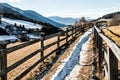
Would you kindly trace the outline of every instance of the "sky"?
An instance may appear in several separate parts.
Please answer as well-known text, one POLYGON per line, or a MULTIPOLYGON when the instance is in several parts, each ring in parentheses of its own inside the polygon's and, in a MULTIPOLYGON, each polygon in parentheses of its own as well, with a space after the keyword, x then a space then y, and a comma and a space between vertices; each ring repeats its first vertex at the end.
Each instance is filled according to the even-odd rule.
POLYGON ((49 16, 53 16, 68 17, 79 18, 85 16, 83 17, 97 18, 109 13, 120 11, 120 0, 0 0, 0 2, 4 3, 8 3, 13 6, 16 7, 17 7, 24 10, 33 10, 44 16, 48 17, 49 16))

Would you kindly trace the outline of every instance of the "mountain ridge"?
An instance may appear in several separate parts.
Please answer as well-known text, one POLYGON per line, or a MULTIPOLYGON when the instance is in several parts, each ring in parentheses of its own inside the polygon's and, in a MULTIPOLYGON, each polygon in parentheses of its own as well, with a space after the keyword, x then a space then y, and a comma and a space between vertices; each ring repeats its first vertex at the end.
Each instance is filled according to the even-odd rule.
MULTIPOLYGON (((67 25, 73 25, 75 22, 80 20, 80 18, 65 17, 55 16, 49 16, 48 18, 54 21, 67 25)), ((85 17, 87 21, 90 21, 94 19, 88 18, 90 17, 85 17)))
POLYGON ((49 19, 34 11, 30 10, 22 10, 19 8, 14 7, 6 3, 0 3, 0 12, 1 14, 6 13, 17 15, 24 17, 24 19, 28 18, 31 19, 43 22, 44 24, 44 22, 47 23, 52 24, 54 26, 59 27, 63 27, 64 25, 53 21, 49 19))

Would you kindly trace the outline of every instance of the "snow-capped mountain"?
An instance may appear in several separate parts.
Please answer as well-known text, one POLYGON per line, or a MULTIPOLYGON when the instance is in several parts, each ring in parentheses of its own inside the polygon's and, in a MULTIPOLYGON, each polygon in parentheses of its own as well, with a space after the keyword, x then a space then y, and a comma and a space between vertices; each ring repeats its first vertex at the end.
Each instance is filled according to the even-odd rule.
MULTIPOLYGON (((76 22, 74 21, 79 21, 80 19, 81 18, 77 18, 65 17, 65 18, 57 16, 50 16, 52 17, 47 17, 50 19, 54 21, 58 22, 62 24, 68 25, 72 25, 76 22)), ((84 18, 88 21, 92 20, 94 19, 88 18, 90 17, 86 17, 84 18)))
POLYGON ((31 10, 22 10, 18 8, 12 6, 6 3, 0 3, 0 14, 4 15, 3 16, 11 18, 12 17, 13 18, 25 20, 34 20, 39 21, 44 23, 48 23, 54 26, 59 27, 64 27, 64 25, 53 21, 45 17, 44 17, 36 12, 31 10), (7 16, 10 15, 12 16, 7 16))

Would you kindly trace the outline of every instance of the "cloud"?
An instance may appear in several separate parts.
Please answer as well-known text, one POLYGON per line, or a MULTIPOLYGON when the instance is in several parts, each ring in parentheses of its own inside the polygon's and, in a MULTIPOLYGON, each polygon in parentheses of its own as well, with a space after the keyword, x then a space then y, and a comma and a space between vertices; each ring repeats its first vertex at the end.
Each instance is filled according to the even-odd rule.
POLYGON ((9 0, 9 2, 21 2, 23 0, 9 0))

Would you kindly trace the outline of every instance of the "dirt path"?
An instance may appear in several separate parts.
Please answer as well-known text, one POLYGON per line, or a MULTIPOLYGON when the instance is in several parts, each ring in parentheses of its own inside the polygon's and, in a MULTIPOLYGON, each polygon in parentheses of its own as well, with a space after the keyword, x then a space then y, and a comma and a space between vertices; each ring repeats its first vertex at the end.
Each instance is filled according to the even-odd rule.
MULTIPOLYGON (((71 53, 74 50, 73 48, 76 45, 76 43, 78 43, 79 40, 79 38, 64 53, 62 56, 59 57, 58 61, 57 61, 57 63, 54 64, 54 66, 50 69, 50 71, 48 72, 48 74, 45 75, 41 80, 60 80, 64 78, 64 76, 69 75, 67 73, 64 73, 64 69, 62 73, 64 73, 64 74, 62 74, 60 75, 59 73, 58 77, 57 77, 55 79, 51 77, 57 76, 57 74, 55 74, 56 72, 58 73, 57 70, 60 69, 62 66, 60 65, 65 64, 67 60, 66 59, 70 56, 71 53), (60 77, 62 75, 63 76, 63 78, 60 77), (59 76, 60 78, 58 79, 59 76)), ((90 54, 87 54, 86 52, 85 56, 87 55, 86 64, 87 64, 87 61, 90 64, 91 60, 90 54), (89 57, 89 58, 88 58, 89 57)), ((80 73, 82 69, 82 70, 87 72, 91 70, 91 67, 89 66, 89 69, 88 70, 85 70, 82 68, 80 70, 77 71, 80 73)), ((76 75, 77 78, 78 78, 78 80, 83 80, 81 78, 82 76, 81 74, 76 75), (78 77, 78 75, 81 75, 78 77), (80 77, 81 76, 81 77, 80 77)), ((66 79, 66 80, 75 80, 70 78, 70 79, 66 79)), ((90 76, 90 74, 91 72, 85 74, 88 74, 90 76)), ((90 50, 89 53, 92 51, 90 50)), ((65 71, 67 71, 65 70, 65 71)), ((89 44, 88 45, 89 45, 89 44)), ((91 49, 91 48, 90 48, 91 49)), ((79 59, 79 58, 78 58, 79 59)), ((69 67, 68 68, 69 68, 69 67)), ((86 69, 86 68, 85 69, 86 69)), ((69 71, 68 71, 69 72, 69 71)), ((85 79, 85 78, 84 79, 85 79)))

